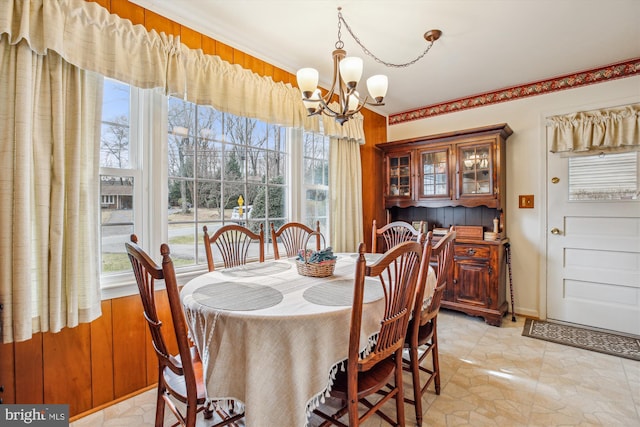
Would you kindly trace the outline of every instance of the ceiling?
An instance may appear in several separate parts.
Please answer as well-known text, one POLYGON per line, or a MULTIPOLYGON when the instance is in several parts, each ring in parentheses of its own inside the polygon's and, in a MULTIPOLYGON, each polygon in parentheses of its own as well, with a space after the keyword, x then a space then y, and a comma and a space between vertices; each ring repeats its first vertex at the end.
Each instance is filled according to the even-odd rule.
POLYGON ((307 0, 130 0, 130 1, 294 74, 301 67, 314 67, 320 72, 320 85, 326 88, 330 85, 332 69, 331 53, 337 40, 337 7, 342 6, 343 16, 355 34, 370 51, 385 62, 402 63, 415 59, 428 46, 422 35, 429 29, 440 29, 444 34, 420 61, 406 68, 387 68, 364 54, 343 25, 342 38, 347 54, 364 58, 364 73, 359 92, 367 93, 363 82, 373 74, 388 74, 389 88, 384 107, 375 107, 377 113, 388 115, 473 95, 601 67, 614 63, 640 57, 640 0, 307 0))

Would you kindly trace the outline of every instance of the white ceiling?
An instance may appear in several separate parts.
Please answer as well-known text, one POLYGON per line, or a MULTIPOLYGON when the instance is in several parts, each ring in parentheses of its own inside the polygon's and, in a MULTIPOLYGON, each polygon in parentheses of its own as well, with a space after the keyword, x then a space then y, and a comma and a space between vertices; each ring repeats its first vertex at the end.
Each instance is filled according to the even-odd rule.
POLYGON ((373 74, 388 74, 389 88, 384 107, 377 107, 374 111, 388 115, 477 94, 596 68, 617 62, 640 57, 640 0, 323 0, 129 0, 137 4, 292 73, 303 67, 319 69, 322 86, 329 87, 332 70, 331 53, 337 40, 337 7, 342 6, 343 16, 356 35, 370 51, 385 61, 397 63, 407 62, 418 56, 427 46, 422 35, 429 29, 440 29, 444 34, 424 58, 408 68, 387 68, 366 56, 343 26, 342 36, 347 54, 362 57, 365 62, 361 93, 367 93, 363 81, 373 74))

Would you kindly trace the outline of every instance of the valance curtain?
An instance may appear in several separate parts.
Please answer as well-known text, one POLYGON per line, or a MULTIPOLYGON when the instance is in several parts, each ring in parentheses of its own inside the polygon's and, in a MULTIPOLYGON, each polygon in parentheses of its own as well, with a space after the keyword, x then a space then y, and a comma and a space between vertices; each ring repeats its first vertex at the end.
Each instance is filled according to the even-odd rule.
MULTIPOLYGON (((162 88, 165 94, 175 96, 204 105, 210 105, 221 111, 262 120, 269 123, 315 131, 320 131, 319 117, 309 117, 301 101, 301 92, 289 84, 275 82, 269 77, 263 77, 222 60, 218 56, 204 54, 201 50, 193 50, 180 43, 179 38, 154 31, 113 15, 96 3, 79 0, 11 0, 0 12, 0 34, 7 33, 11 45, 25 39, 33 51, 43 54, 50 50, 57 52, 66 61, 82 69, 93 71, 141 88, 162 88)), ((354 139, 362 143, 365 139, 360 115, 343 126, 335 125, 332 119, 325 120, 325 135, 354 139)))
POLYGON ((43 55, 33 51, 25 40, 11 45, 5 33, 0 38, 0 163, 0 223, 3 231, 0 236, 0 301, 3 305, 1 321, 3 343, 30 339, 35 332, 58 332, 64 327, 75 327, 80 322, 90 322, 100 315, 99 271, 95 255, 98 251, 98 145, 94 142, 99 140, 101 85, 99 76, 71 65, 53 51, 43 55))
POLYGON ((622 151, 640 149, 640 104, 632 104, 618 107, 548 117, 547 130, 547 136, 551 143, 551 153, 581 154, 622 151))

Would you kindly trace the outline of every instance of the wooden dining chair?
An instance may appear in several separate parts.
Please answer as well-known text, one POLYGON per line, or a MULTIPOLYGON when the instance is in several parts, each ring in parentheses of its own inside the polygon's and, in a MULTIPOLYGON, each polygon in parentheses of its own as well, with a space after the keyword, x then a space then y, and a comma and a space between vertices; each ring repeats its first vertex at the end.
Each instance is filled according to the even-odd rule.
POLYGON ((221 226, 213 235, 209 236, 207 226, 203 226, 204 236, 204 243, 208 266, 209 271, 214 271, 215 267, 212 249, 212 244, 215 244, 221 255, 225 268, 228 268, 246 264, 249 258, 249 249, 257 243, 259 250, 259 262, 264 262, 264 234, 262 223, 258 234, 243 226, 235 224, 221 226))
POLYGON ((374 218, 372 228, 372 253, 378 252, 378 249, 385 251, 395 246, 400 243, 408 241, 418 241, 419 237, 422 232, 424 226, 424 222, 420 220, 419 230, 415 229, 411 224, 403 221, 394 221, 378 229, 376 221, 374 218), (384 246, 379 248, 377 243, 379 238, 383 238, 384 246))
POLYGON ((421 261, 428 246, 415 242, 404 242, 392 248, 373 264, 366 265, 364 242, 359 245, 359 256, 356 262, 353 303, 351 314, 347 368, 337 374, 329 394, 342 401, 345 405, 333 414, 328 414, 319 408, 314 410, 315 414, 332 424, 346 426, 338 420, 348 413, 349 427, 358 426, 375 413, 392 425, 405 426, 404 411, 402 369, 402 352, 408 323, 413 305, 417 280, 421 274, 420 269, 425 265, 421 261), (375 344, 368 354, 363 354, 360 345, 365 281, 367 277, 379 278, 380 284, 384 290, 384 313, 379 322, 380 326, 375 344), (396 421, 381 411, 381 407, 392 398, 396 400, 396 421), (367 409, 359 416, 359 402, 367 409))
MULTIPOLYGON (((310 227, 302 223, 296 222, 289 222, 284 224, 276 230, 273 223, 270 224, 271 232, 271 239, 272 241, 275 260, 280 258, 278 240, 282 243, 287 257, 292 257, 298 255, 298 250, 302 249, 306 239, 312 232, 316 231, 320 234, 320 222, 317 221, 316 226, 316 230, 311 229, 310 227)), ((316 251, 321 250, 321 244, 319 236, 315 236, 316 244, 316 251)))
POLYGON ((454 257, 454 245, 456 234, 453 228, 432 247, 431 241, 433 236, 428 232, 426 246, 430 253, 424 261, 428 266, 430 259, 436 258, 436 285, 432 295, 426 298, 427 303, 425 308, 425 297, 428 269, 421 269, 421 273, 425 275, 419 279, 412 319, 409 324, 404 346, 408 351, 409 357, 403 359, 403 370, 411 372, 413 385, 413 399, 405 398, 405 402, 415 405, 416 419, 418 427, 422 426, 422 396, 433 381, 436 395, 440 395, 440 379, 437 334, 437 319, 443 294, 452 276, 454 257), (432 369, 422 366, 422 362, 429 354, 432 359, 432 369), (429 376, 423 384, 421 383, 420 372, 424 372, 429 376), (423 348, 423 353, 419 355, 419 348, 423 348))
MULTIPOLYGON (((187 427, 195 427, 197 414, 204 411, 204 419, 213 419, 213 411, 206 401, 202 364, 197 350, 191 346, 187 336, 187 325, 179 294, 175 272, 168 245, 161 244, 162 266, 158 266, 137 244, 138 240, 134 233, 130 242, 125 243, 126 248, 136 280, 143 306, 143 313, 150 330, 153 347, 158 361, 158 378, 155 426, 160 427, 164 425, 165 406, 167 405, 178 421, 175 425, 187 427), (158 315, 155 297, 155 282, 163 280, 168 297, 173 330, 163 329, 163 323, 158 315), (177 341, 178 355, 172 355, 169 351, 166 343, 172 333, 177 341), (185 405, 186 409, 181 411, 171 399, 175 399, 185 405)), ((242 418, 244 413, 230 414, 219 409, 215 412, 223 419, 212 427, 222 427, 242 418)))

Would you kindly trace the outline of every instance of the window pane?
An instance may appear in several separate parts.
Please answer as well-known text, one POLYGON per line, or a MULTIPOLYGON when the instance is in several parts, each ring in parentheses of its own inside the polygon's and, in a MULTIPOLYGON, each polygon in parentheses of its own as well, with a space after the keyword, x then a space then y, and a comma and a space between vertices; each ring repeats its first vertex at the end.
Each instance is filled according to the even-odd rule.
POLYGON ((196 147, 195 147, 191 138, 185 136, 170 134, 168 138, 169 172, 169 177, 190 177, 194 175, 195 153, 196 147))
POLYGON ((268 125, 255 119, 247 119, 247 125, 248 143, 250 146, 259 147, 263 149, 266 149, 268 145, 267 143, 268 139, 268 125))
POLYGON ((133 194, 134 182, 133 177, 100 175, 101 217, 101 262, 103 275, 129 271, 131 267, 125 249, 124 243, 129 241, 130 235, 134 232, 133 211, 133 194))
POLYGON ((266 151, 252 148, 247 151, 247 180, 250 182, 266 182, 267 163, 266 158, 266 151))
POLYGON ((168 207, 169 209, 168 222, 177 222, 194 221, 193 199, 193 181, 182 179, 169 179, 168 198, 168 207))
POLYGON ((209 106, 198 106, 197 110, 198 124, 197 122, 198 130, 198 137, 204 138, 212 140, 221 141, 224 139, 223 130, 223 114, 209 106))
POLYGON ((569 158, 569 200, 637 200, 640 194, 638 183, 638 152, 630 152, 626 153, 620 153, 569 158))
POLYGON ((128 85, 109 79, 104 79, 100 149, 100 167, 125 168, 130 168, 130 147, 129 134, 130 112, 130 89, 128 85))
POLYGON ((100 168, 110 168, 108 173, 101 169, 100 184, 100 243, 101 275, 110 275, 130 271, 130 265, 124 244, 134 232, 134 176, 133 142, 130 138, 130 120, 131 88, 123 83, 105 78, 103 83, 101 129, 100 140, 100 168), (119 169, 122 173, 110 172, 119 169))
POLYGON ((224 124, 225 140, 239 145, 244 146, 247 144, 247 132, 246 125, 247 119, 230 114, 224 114, 224 124))
POLYGON ((275 180, 280 183, 284 183, 287 173, 288 157, 285 153, 277 152, 269 152, 267 166, 268 164, 268 176, 273 180, 275 180))
POLYGON ((286 151, 286 133, 284 129, 278 126, 274 125, 270 125, 267 138, 268 138, 267 147, 269 150, 280 151, 286 151))
POLYGON ((236 145, 226 144, 223 152, 224 166, 224 177, 225 181, 243 181, 245 176, 246 152, 245 147, 240 147, 236 145))
POLYGON ((198 152, 198 172, 197 177, 199 178, 220 180, 222 176, 222 166, 223 144, 212 140, 201 139, 199 143, 198 152))
POLYGON ((199 242, 203 242, 202 237, 198 238, 195 228, 192 223, 170 223, 168 226, 168 241, 171 251, 171 258, 176 266, 183 266, 195 264, 195 256, 196 247, 199 242))
POLYGON ((198 216, 200 220, 222 219, 221 212, 222 205, 221 204, 221 197, 222 185, 220 181, 199 180, 196 185, 198 190, 197 200, 198 200, 197 208, 198 206, 198 216), (215 214, 214 212, 207 213, 204 209, 215 210, 215 214))
POLYGON ((328 167, 329 145, 329 138, 321 134, 306 132, 303 136, 303 206, 304 222, 311 227, 315 229, 315 225, 316 221, 320 221, 322 225, 322 229, 326 232, 328 209, 328 180, 329 174, 328 167))

